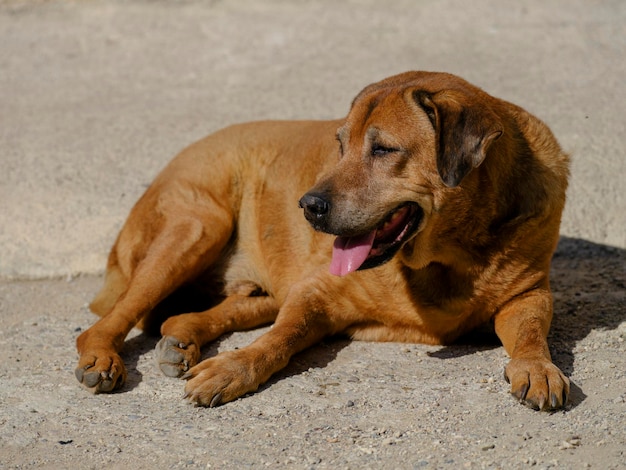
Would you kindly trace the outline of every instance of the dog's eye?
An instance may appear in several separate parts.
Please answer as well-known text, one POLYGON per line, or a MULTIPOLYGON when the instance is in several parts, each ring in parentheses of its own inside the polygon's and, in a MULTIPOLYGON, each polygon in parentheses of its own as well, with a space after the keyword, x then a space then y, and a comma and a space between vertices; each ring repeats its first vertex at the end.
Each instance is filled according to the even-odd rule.
POLYGON ((384 156, 397 151, 396 149, 377 144, 374 144, 372 147, 371 152, 373 156, 384 156))

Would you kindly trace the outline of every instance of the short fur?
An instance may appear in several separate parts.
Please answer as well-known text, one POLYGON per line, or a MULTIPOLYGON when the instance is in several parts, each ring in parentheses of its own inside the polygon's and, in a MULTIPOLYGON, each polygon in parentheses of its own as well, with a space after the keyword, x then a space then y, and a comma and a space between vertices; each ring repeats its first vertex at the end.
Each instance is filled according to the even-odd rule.
POLYGON ((160 328, 163 337, 157 347, 160 366, 166 375, 185 377, 187 397, 197 404, 213 406, 230 401, 256 389, 285 366, 293 355, 330 335, 345 333, 358 340, 446 344, 482 324, 491 322, 511 359, 504 372, 514 395, 532 408, 549 409, 565 406, 570 382, 552 362, 546 339, 552 316, 552 300, 548 277, 551 257, 557 242, 568 177, 568 159, 545 124, 517 106, 495 98, 454 75, 411 71, 368 86, 356 97, 347 118, 334 121, 261 122, 238 125, 220 131, 188 147, 165 168, 133 208, 111 252, 104 285, 91 307, 102 318, 76 339, 80 358, 76 373, 79 382, 95 392, 109 392, 123 385, 127 374, 119 353, 130 329, 143 322, 159 303, 183 286, 201 283, 219 295, 216 305, 208 310, 169 317, 160 328), (329 273, 334 234, 346 240, 387 226, 382 223, 396 214, 411 214, 406 238, 381 247, 382 256, 365 262, 373 266, 340 277, 329 273), (246 348, 225 352, 199 363, 200 347, 226 333, 274 322, 273 327, 246 348))

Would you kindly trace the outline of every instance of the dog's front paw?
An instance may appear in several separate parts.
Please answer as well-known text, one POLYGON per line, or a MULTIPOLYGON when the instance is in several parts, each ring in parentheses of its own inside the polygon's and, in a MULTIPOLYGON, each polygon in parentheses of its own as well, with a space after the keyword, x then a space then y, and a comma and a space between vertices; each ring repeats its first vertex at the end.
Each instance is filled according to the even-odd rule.
POLYGON ((525 405, 537 410, 548 410, 557 409, 565 406, 568 398, 570 387, 568 378, 550 361, 543 359, 519 359, 512 359, 505 368, 505 378, 511 385, 511 393, 525 405))
POLYGON ((160 368, 163 373, 170 377, 180 377, 192 367, 197 364, 200 357, 200 348, 194 342, 184 342, 172 336, 164 336, 159 342, 156 347, 157 359, 160 368))
POLYGON ((222 353, 215 357, 206 360, 189 370, 182 378, 188 380, 185 389, 185 397, 198 405, 212 407, 234 400, 250 392, 256 391, 261 382, 250 361, 243 350, 222 353))
POLYGON ((122 387, 126 380, 127 374, 126 369, 122 360, 118 354, 104 351, 102 352, 83 354, 80 358, 79 363, 75 371, 76 379, 86 388, 95 393, 108 393, 116 390, 122 387))

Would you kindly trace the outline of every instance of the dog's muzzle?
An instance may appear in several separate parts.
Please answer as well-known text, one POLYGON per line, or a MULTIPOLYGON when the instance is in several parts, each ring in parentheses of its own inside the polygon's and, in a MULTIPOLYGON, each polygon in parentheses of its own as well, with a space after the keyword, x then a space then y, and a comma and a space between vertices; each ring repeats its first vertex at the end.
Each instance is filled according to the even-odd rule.
POLYGON ((373 227, 365 230, 332 230, 331 225, 331 204, 323 195, 316 193, 307 193, 300 199, 299 204, 304 210, 305 217, 315 230, 333 234, 338 236, 334 244, 330 269, 331 273, 342 276, 357 270, 367 269, 382 265, 391 259, 397 252, 417 231, 423 218, 424 213, 421 207, 415 202, 406 202, 401 204, 389 213, 373 227))

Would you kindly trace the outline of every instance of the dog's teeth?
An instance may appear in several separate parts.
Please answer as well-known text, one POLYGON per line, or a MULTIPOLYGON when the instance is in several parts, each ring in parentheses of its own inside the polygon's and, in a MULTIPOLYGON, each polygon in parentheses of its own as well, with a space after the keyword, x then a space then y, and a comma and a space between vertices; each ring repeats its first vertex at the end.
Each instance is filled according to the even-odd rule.
POLYGON ((401 217, 401 210, 400 210, 391 214, 388 219, 384 222, 383 226, 383 230, 387 229, 390 226, 399 218, 401 217))

